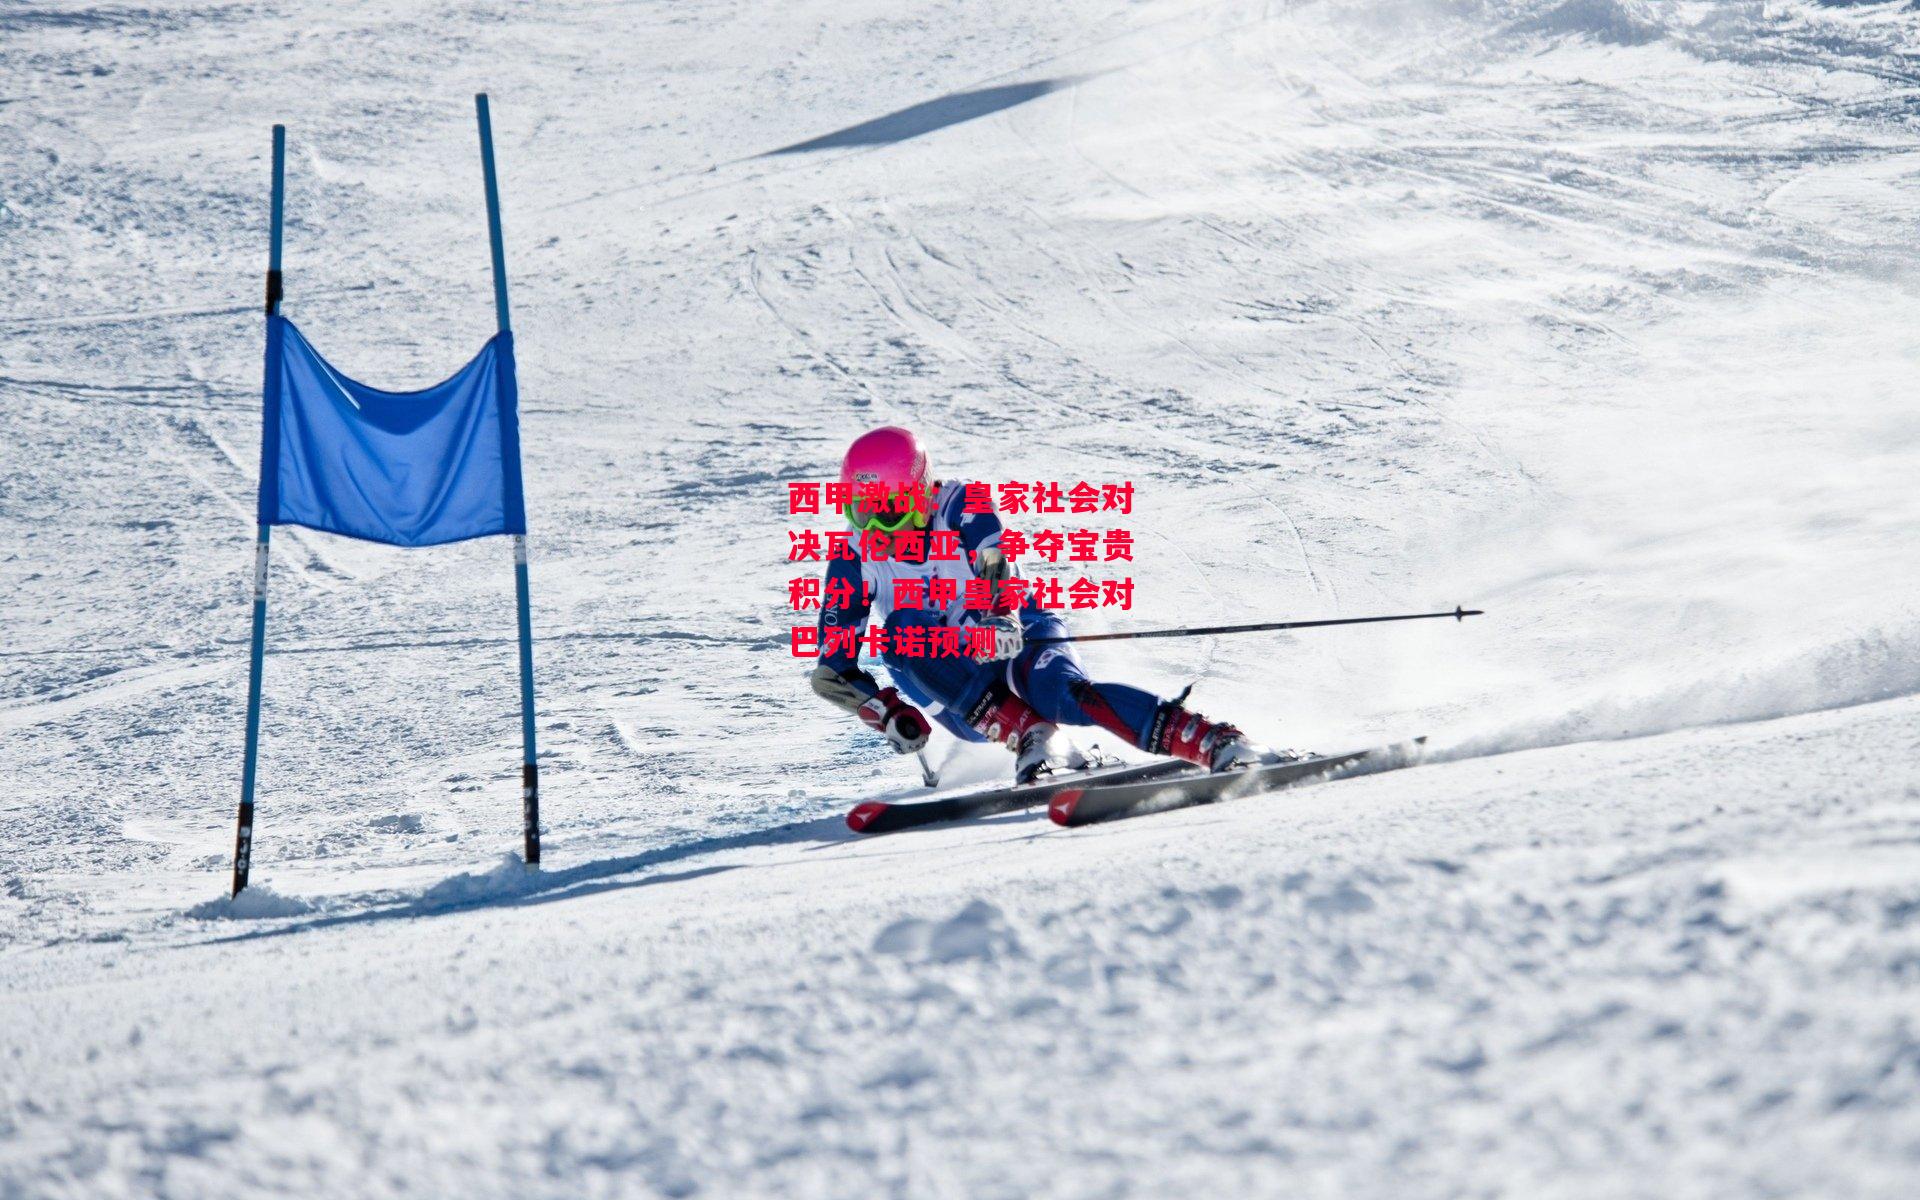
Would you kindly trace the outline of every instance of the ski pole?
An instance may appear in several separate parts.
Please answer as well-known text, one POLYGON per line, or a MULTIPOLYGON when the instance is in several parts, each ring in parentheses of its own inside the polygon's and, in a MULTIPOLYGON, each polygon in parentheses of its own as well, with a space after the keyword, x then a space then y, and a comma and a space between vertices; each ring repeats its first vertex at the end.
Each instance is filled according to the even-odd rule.
POLYGON ((1452 618, 1458 621, 1470 616, 1483 615, 1483 610, 1466 610, 1457 606, 1453 611, 1363 617, 1263 623, 1036 638, 1026 639, 1025 645, 1040 645, 1061 643, 1083 643, 1099 641, 1196 636, 1284 630, 1440 618, 1452 618))

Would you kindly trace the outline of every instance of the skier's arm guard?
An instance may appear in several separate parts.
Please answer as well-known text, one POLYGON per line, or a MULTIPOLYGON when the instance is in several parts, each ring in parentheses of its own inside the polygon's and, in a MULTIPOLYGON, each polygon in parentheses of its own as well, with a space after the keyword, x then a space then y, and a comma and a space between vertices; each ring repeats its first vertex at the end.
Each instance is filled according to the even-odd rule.
POLYGON ((834 705, 852 714, 858 715, 861 706, 873 699, 881 690, 876 680, 864 670, 843 671, 826 662, 821 662, 809 674, 809 682, 815 693, 834 705))
MULTIPOLYGON (((1002 551, 996 546, 984 548, 976 552, 974 558, 974 569, 978 578, 989 583, 994 599, 989 611, 996 615, 1008 613, 1019 607, 1013 594, 1001 591, 1004 581, 1014 577, 1016 573, 1002 551)), ((1017 653, 1019 648, 1016 644, 1011 653, 1017 653)), ((1016 633, 1019 622, 1015 622, 1016 633)))
POLYGON ((816 693, 859 718, 863 724, 883 734, 896 753, 912 753, 925 747, 931 730, 928 721, 919 710, 902 699, 895 688, 880 688, 872 677, 863 670, 845 672, 822 662, 810 673, 809 680, 816 693))
POLYGON ((979 550, 975 557, 975 570, 977 577, 993 584, 997 587, 1000 582, 1011 577, 1013 573, 1011 565, 996 545, 979 550))

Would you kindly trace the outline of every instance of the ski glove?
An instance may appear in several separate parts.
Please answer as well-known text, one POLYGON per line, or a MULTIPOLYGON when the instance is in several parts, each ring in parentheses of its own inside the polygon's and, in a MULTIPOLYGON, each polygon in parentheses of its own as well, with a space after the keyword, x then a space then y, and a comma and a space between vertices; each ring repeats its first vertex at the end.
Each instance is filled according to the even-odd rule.
POLYGON ((883 733, 896 753, 904 754, 916 752, 926 746, 931 728, 920 711, 902 699, 895 688, 889 687, 881 690, 858 707, 856 712, 862 722, 876 731, 883 733))
POLYGON ((994 636, 990 648, 973 654, 976 660, 983 663, 1010 659, 1018 655, 1024 646, 1024 638, 1021 620, 1017 613, 1007 613, 994 616, 982 622, 981 627, 992 631, 994 636))

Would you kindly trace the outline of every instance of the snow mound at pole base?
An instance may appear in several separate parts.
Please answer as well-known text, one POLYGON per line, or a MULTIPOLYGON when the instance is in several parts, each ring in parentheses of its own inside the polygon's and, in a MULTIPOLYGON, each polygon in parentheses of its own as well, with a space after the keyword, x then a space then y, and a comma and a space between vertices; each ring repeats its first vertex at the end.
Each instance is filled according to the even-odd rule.
POLYGON ((297 897, 282 895, 266 884, 251 884, 236 896, 222 896, 191 907, 185 913, 189 918, 203 920, 236 920, 284 918, 305 915, 315 911, 311 903, 297 897))
POLYGON ((428 909, 515 898, 540 890, 542 882, 539 868, 524 861, 518 854, 502 853, 494 867, 487 871, 463 873, 448 878, 428 888, 421 894, 419 906, 428 909))

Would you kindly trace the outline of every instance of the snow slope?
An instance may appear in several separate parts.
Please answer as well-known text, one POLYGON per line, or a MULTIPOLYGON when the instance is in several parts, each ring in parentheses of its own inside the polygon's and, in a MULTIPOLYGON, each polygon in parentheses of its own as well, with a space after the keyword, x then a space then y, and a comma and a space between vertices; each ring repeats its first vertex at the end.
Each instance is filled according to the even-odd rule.
MULTIPOLYGON (((795 4, 6 6, 0 17, 0 619, 0 772, 0 1196, 446 1195, 1153 1196, 1202 1189, 1281 1195, 1906 1195, 1920 1163, 1920 776, 1915 237, 1920 19, 1902 5, 1470 2, 795 4), (1134 480, 1137 608, 1084 629, 1479 604, 1478 622, 1105 647, 1086 658, 1288 742, 1334 748, 1429 730, 1433 764, 1288 795, 1067 834, 1030 816, 858 843, 838 823, 852 799, 913 791, 914 772, 809 694, 785 649, 785 481, 826 475, 848 437, 882 420, 919 427, 946 475, 1134 480), (493 93, 522 379, 549 862, 535 875, 515 866, 518 739, 507 548, 488 541, 407 554, 292 530, 276 534, 255 890, 222 900, 242 731, 269 123, 290 125, 287 310, 339 365, 386 387, 429 383, 464 361, 492 329, 470 93, 493 93)), ((1004 771, 1005 755, 980 749, 947 762, 952 779, 1004 771)))

